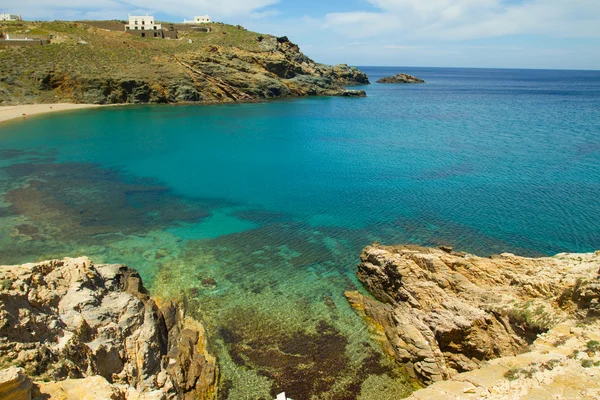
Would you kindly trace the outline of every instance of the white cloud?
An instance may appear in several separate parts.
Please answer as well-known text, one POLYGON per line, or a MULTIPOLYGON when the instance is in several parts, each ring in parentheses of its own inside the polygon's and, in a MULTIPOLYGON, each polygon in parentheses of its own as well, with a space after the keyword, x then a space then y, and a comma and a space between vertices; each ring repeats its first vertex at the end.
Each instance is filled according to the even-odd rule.
POLYGON ((346 12, 344 13, 330 13, 325 16, 325 20, 324 27, 336 30, 340 29, 351 37, 368 37, 381 35, 395 30, 400 27, 401 21, 393 14, 367 12, 346 12))
POLYGON ((385 44, 384 49, 395 50, 416 50, 421 49, 424 47, 422 46, 418 46, 398 45, 386 45, 385 44))
POLYGON ((279 2, 279 0, 230 0, 224 1, 200 0, 126 0, 122 1, 108 0, 5 0, 2 8, 11 12, 22 14, 25 19, 71 19, 96 18, 125 19, 128 13, 141 12, 183 18, 190 18, 195 15, 208 14, 217 20, 240 16, 249 17, 261 17, 273 15, 271 10, 265 9, 279 2))
POLYGON ((380 12, 359 12, 333 13, 325 16, 325 26, 342 34, 354 37, 372 37, 392 33, 402 34, 407 38, 429 38, 458 40, 522 34, 541 34, 562 37, 600 37, 600 0, 533 0, 525 2, 508 4, 502 0, 367 0, 374 6, 380 9, 380 12))

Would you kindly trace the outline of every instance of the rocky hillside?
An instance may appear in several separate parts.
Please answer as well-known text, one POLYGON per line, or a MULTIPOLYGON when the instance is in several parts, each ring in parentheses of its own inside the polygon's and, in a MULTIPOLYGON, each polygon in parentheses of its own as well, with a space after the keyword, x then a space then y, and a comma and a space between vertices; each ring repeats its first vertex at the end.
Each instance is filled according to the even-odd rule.
POLYGON ((0 105, 16 104, 69 102, 102 104, 121 103, 230 102, 255 101, 272 98, 315 95, 365 96, 363 91, 346 90, 343 86, 369 83, 367 76, 356 68, 345 65, 331 66, 316 63, 300 52, 299 48, 285 37, 276 37, 248 31, 243 28, 222 24, 209 24, 210 32, 180 31, 178 40, 133 37, 125 32, 104 30, 83 22, 23 22, 0 25, 0 31, 52 36, 52 44, 43 46, 0 47, 0 105))
MULTIPOLYGON (((598 277, 600 262, 600 252, 585 254, 560 254, 554 257, 533 259, 506 254, 489 258, 483 258, 446 249, 435 249, 412 246, 387 246, 373 245, 363 250, 357 276, 377 300, 373 300, 354 292, 348 292, 347 297, 356 310, 365 317, 389 354, 408 367, 413 374, 426 384, 447 380, 462 372, 477 370, 493 359, 518 355, 531 350, 530 345, 541 335, 561 323, 567 323, 571 326, 592 327, 600 313, 600 284, 598 277)), ((585 332, 579 334, 581 343, 592 338, 585 332)))
POLYGON ((186 317, 178 305, 169 302, 160 306, 148 296, 137 272, 122 265, 94 265, 87 257, 43 262, 18 266, 0 266, 0 370, 0 398, 13 394, 16 398, 26 398, 29 393, 35 398, 80 399, 215 399, 218 370, 215 358, 207 352, 204 331, 200 324, 186 317))

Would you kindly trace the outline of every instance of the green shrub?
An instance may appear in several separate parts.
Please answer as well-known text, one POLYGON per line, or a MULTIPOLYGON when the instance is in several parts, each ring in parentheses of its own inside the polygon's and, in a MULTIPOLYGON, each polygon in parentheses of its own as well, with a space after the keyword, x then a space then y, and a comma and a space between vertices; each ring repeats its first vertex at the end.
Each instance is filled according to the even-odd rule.
POLYGON ((513 381, 518 379, 524 371, 523 369, 519 368, 510 368, 504 375, 504 377, 510 381, 513 381))
POLYGON ((587 350, 595 353, 600 350, 600 342, 593 340, 592 340, 587 343, 587 350))

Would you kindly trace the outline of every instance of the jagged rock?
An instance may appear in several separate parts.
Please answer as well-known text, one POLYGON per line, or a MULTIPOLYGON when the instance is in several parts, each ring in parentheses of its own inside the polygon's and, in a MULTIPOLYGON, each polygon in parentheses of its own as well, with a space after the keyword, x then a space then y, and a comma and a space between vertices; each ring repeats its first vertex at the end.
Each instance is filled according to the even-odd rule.
POLYGON ((404 84, 425 83, 425 81, 421 79, 411 75, 400 73, 390 77, 385 77, 378 80, 377 79, 377 83, 391 84, 395 83, 404 84))
POLYGON ((600 261, 600 252, 587 254, 561 254, 554 257, 532 259, 507 254, 486 258, 439 249, 433 249, 414 246, 387 246, 373 245, 363 251, 357 275, 364 285, 379 301, 369 299, 356 292, 346 293, 350 303, 376 328, 380 341, 385 343, 384 347, 426 384, 448 379, 460 372, 478 369, 485 361, 504 356, 513 356, 524 352, 535 338, 558 323, 576 318, 582 319, 597 316, 599 295, 597 278, 600 261))
POLYGON ((175 303, 167 306, 167 320, 155 302, 148 295, 137 272, 123 265, 93 265, 89 258, 55 260, 17 266, 0 266, 0 361, 4 364, 22 366, 28 375, 34 378, 55 381, 100 376, 113 385, 122 385, 141 393, 160 392, 168 398, 188 398, 190 393, 197 398, 214 398, 217 378, 216 360, 207 353, 205 343, 199 339, 193 342, 193 351, 189 349, 189 336, 199 338, 201 326, 188 319, 175 303))
POLYGON ((32 383, 30 379, 23 374, 23 370, 21 368, 11 367, 4 370, 0 371, 0 400, 31 400, 31 395, 32 383))

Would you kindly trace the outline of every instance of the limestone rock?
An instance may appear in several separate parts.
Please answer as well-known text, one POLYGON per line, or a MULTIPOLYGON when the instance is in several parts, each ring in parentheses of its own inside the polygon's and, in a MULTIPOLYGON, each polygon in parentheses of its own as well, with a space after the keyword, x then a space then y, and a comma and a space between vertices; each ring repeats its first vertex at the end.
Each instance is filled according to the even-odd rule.
POLYGON ((125 400, 126 396, 125 392, 116 386, 111 384, 104 378, 100 376, 92 376, 84 379, 68 379, 63 381, 53 382, 39 382, 33 390, 33 400, 40 400, 49 398, 55 400, 125 400))
POLYGON ((538 335, 561 322, 596 316, 598 311, 598 268, 600 264, 600 252, 593 254, 560 254, 554 257, 534 259, 505 254, 487 259, 446 249, 433 249, 414 246, 386 246, 374 245, 363 250, 357 275, 364 285, 379 301, 371 300, 357 293, 347 293, 350 302, 377 331, 377 336, 401 363, 406 364, 416 377, 428 384, 448 379, 460 372, 475 370, 489 360, 523 353, 538 335))
POLYGON ((411 75, 400 73, 391 77, 385 77, 378 80, 377 79, 377 83, 391 84, 395 83, 404 84, 425 83, 425 81, 421 79, 411 75))
POLYGON ((450 380, 435 383, 424 389, 415 392, 407 399, 412 400, 455 399, 480 399, 484 398, 492 400, 515 399, 554 399, 561 398, 584 399, 600 399, 600 358, 597 342, 590 339, 600 337, 600 323, 595 321, 578 327, 569 323, 560 324, 540 336, 532 345, 529 352, 519 355, 500 358, 485 363, 480 369, 459 374, 450 380))
POLYGON ((0 400, 31 400, 31 394, 32 382, 28 377, 24 375, 22 369, 14 367, 10 367, 10 368, 0 371, 0 400))
MULTIPOLYGON (((214 398, 218 374, 215 359, 208 354, 205 343, 199 340, 190 342, 189 337, 200 338, 199 330, 203 330, 200 324, 193 325, 176 304, 168 304, 165 316, 154 300, 149 297, 137 272, 123 265, 94 265, 88 258, 55 260, 16 266, 0 266, 0 363, 21 366, 31 378, 54 381, 74 380, 93 377, 98 385, 120 385, 144 394, 158 391, 168 398, 186 398, 190 393, 198 398, 214 398)), ((119 398, 121 391, 116 389, 108 398, 119 398)), ((75 391, 80 383, 70 381, 75 391)), ((62 383, 55 388, 72 387, 62 383)))

